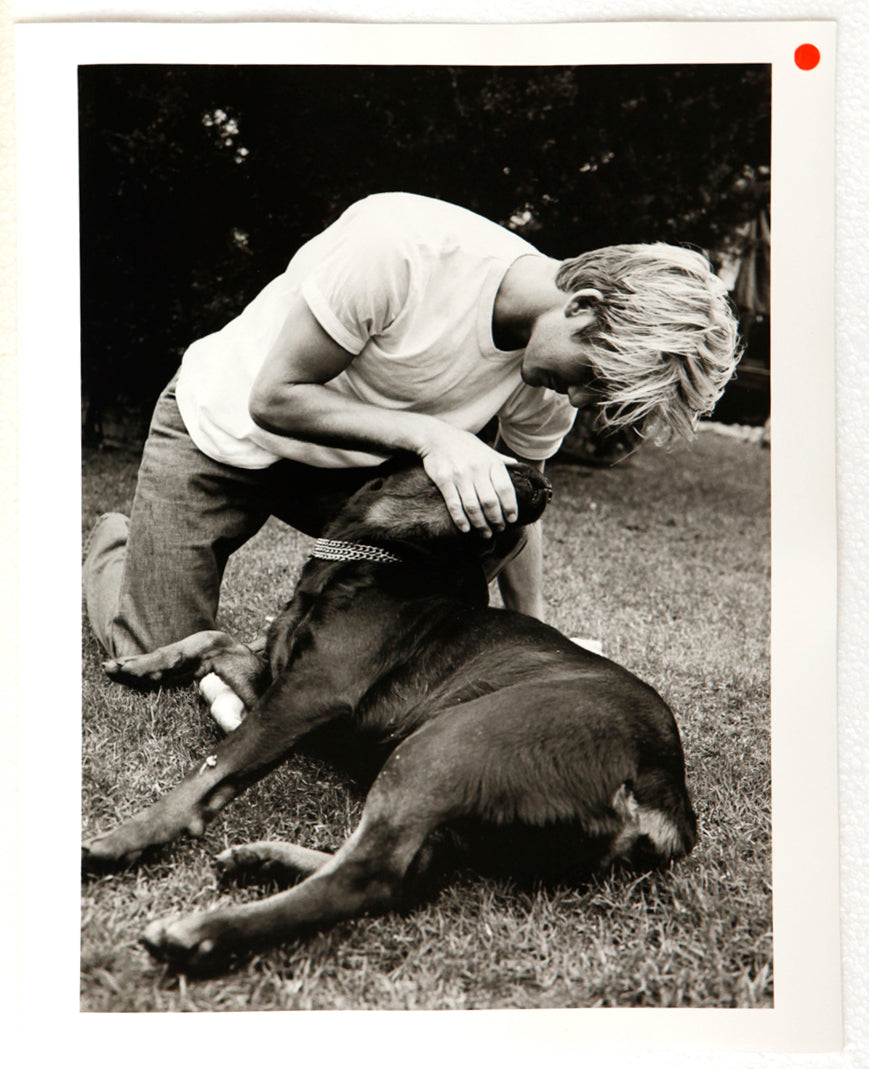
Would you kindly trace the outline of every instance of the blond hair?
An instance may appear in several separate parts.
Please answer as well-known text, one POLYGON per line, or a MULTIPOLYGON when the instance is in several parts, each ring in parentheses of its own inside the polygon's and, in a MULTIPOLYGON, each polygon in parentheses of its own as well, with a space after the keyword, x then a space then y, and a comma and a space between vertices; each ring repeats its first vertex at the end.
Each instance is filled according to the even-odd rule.
POLYGON ((695 250, 661 243, 611 246, 562 262, 555 279, 559 288, 586 298, 596 320, 584 331, 601 396, 598 425, 613 429, 631 427, 661 443, 677 435, 691 440, 700 416, 711 412, 731 377, 741 354, 737 322, 724 283, 715 275, 707 258, 695 250))

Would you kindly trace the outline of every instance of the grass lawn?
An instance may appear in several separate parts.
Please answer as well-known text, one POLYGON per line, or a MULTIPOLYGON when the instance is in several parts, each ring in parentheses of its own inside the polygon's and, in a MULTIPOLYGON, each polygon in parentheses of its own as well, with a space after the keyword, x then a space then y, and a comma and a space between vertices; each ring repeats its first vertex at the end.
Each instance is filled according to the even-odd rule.
MULTIPOLYGON (((590 470, 556 462, 549 469, 556 493, 545 520, 549 621, 568 634, 601 638, 606 653, 655 686, 673 708, 682 731, 691 789, 701 824, 699 844, 689 859, 667 872, 642 876, 614 875, 585 887, 519 892, 509 884, 463 874, 433 902, 407 913, 356 920, 243 961, 225 976, 202 980, 173 975, 136 943, 149 918, 258 897, 268 889, 218 886, 209 858, 227 845, 262 838, 284 838, 320 849, 335 849, 353 828, 362 806, 359 793, 329 767, 299 755, 227 808, 201 841, 176 843, 138 868, 82 883, 82 1009, 92 1011, 314 1009, 442 1009, 622 1006, 767 1007, 772 1005, 769 713, 769 452, 706 431, 691 448, 646 449, 614 469, 590 470)), ((107 681, 98 647, 85 626, 83 641, 83 826, 86 837, 113 826, 165 792, 220 736, 191 687, 139 694, 107 681)), ((244 639, 253 637, 289 596, 309 540, 273 521, 231 561, 224 588, 221 624, 244 639)), ((136 450, 109 447, 84 453, 83 531, 105 510, 129 511, 138 459, 136 450)))

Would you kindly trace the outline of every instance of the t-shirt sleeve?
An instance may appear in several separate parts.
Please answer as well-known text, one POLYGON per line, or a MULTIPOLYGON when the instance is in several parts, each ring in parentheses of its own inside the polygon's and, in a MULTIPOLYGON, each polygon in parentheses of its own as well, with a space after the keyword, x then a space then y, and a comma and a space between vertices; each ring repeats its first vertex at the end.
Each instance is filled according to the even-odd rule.
POLYGON ((557 452, 563 439, 572 427, 576 412, 566 397, 548 389, 530 387, 523 383, 515 390, 502 407, 498 414, 501 437, 506 445, 520 457, 530 460, 546 460, 557 452))
POLYGON ((371 337, 383 333, 396 319, 406 304, 410 290, 412 270, 412 251, 390 225, 367 225, 363 219, 345 227, 340 239, 323 260, 312 269, 302 284, 301 292, 312 313, 326 332, 341 346, 355 355, 359 353, 371 337))

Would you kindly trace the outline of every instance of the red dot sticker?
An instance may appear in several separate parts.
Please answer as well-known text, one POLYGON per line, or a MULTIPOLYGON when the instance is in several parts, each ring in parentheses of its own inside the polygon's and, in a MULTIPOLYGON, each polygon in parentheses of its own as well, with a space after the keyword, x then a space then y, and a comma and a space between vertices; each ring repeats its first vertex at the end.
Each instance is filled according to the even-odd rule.
POLYGON ((798 68, 802 70, 812 70, 820 63, 820 50, 813 44, 806 43, 801 45, 795 50, 794 57, 795 62, 798 68))

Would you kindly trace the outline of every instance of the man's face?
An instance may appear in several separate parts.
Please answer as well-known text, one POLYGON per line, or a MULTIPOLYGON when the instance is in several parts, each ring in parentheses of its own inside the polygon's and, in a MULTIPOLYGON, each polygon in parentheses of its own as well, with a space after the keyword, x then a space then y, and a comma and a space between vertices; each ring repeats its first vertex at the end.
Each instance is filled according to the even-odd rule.
POLYGON ((590 358, 591 345, 582 333, 594 320, 594 314, 586 309, 578 308, 575 301, 571 300, 563 306, 546 312, 536 320, 524 353, 521 370, 523 381, 532 386, 549 388, 568 397, 572 405, 578 409, 586 407, 600 396, 593 389, 595 374, 590 358))

